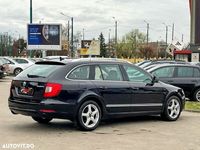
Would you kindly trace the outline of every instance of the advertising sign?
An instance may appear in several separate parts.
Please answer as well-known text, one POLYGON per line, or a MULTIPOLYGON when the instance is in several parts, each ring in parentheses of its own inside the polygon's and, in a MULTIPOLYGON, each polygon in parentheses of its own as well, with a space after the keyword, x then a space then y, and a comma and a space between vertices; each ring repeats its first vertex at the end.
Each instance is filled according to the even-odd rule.
POLYGON ((82 40, 81 44, 81 48, 80 55, 92 55, 96 56, 100 55, 100 41, 96 40, 91 40, 93 41, 89 40, 82 40))
POLYGON ((192 62, 199 62, 199 53, 192 53, 192 62))
POLYGON ((59 24, 28 24, 28 28, 27 47, 28 50, 61 50, 61 25, 59 24))

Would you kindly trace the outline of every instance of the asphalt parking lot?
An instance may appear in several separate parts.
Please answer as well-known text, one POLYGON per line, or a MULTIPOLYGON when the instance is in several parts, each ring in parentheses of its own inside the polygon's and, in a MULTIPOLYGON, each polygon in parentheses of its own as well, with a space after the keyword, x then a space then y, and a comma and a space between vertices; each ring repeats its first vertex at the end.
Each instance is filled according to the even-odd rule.
POLYGON ((164 122, 158 117, 138 117, 126 118, 109 121, 102 123, 94 132, 83 132, 76 129, 71 121, 61 120, 53 120, 49 125, 41 125, 33 121, 30 117, 26 117, 21 115, 12 115, 8 108, 7 101, 11 79, 7 77, 6 79, 1 79, 0 82, 0 131, 0 149, 4 149, 4 144, 31 144, 35 146, 31 148, 41 150, 45 149, 52 150, 59 149, 74 150, 112 150, 110 149, 119 150, 124 150, 128 149, 133 150, 200 150, 200 113, 183 112, 178 121, 174 122, 164 122))

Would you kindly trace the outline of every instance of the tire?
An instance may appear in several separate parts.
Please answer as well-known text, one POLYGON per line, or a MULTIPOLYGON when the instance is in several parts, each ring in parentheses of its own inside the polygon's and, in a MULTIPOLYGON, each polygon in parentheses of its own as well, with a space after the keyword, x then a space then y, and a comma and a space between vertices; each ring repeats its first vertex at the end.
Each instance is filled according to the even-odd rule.
POLYGON ((24 71, 20 68, 16 68, 14 71, 14 75, 17 76, 20 72, 24 71))
POLYGON ((100 122, 101 118, 101 110, 99 106, 96 102, 92 101, 87 101, 83 103, 80 107, 77 114, 76 118, 76 122, 79 128, 80 129, 85 131, 89 131, 93 130, 97 128, 100 122))
POLYGON ((32 119, 41 124, 45 124, 49 123, 52 119, 53 118, 48 118, 36 117, 32 117, 32 119))
POLYGON ((168 99, 164 106, 164 110, 161 114, 162 119, 168 121, 176 121, 179 117, 181 113, 182 109, 182 105, 180 99, 176 96, 172 96, 169 98, 168 99))
POLYGON ((198 89, 194 92, 193 96, 193 100, 196 101, 200 102, 200 89, 198 89))

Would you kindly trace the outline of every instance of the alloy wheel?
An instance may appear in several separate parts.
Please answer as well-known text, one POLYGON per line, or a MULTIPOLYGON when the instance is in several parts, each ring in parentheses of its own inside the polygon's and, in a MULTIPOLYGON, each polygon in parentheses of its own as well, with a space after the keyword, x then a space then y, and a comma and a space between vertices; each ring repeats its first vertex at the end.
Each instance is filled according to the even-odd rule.
POLYGON ((178 117, 179 114, 181 109, 179 101, 176 99, 171 99, 171 100, 168 105, 167 111, 169 116, 173 119, 176 119, 174 118, 178 117))
POLYGON ((82 111, 81 116, 82 121, 85 127, 86 126, 88 128, 93 128, 98 122, 100 118, 100 113, 97 107, 98 106, 96 106, 93 104, 90 104, 86 105, 82 111))
POLYGON ((197 91, 196 95, 196 99, 199 103, 200 101, 200 89, 199 91, 197 91))

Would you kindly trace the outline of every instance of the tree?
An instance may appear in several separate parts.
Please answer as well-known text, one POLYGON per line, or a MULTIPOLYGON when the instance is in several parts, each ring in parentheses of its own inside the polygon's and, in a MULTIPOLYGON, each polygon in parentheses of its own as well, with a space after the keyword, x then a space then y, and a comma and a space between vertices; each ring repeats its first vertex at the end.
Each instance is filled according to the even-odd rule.
POLYGON ((150 46, 141 46, 139 49, 141 56, 142 57, 146 59, 149 59, 156 56, 155 55, 153 48, 150 46))
POLYGON ((98 41, 99 39, 100 43, 100 56, 103 57, 107 57, 107 47, 106 49, 105 39, 102 33, 99 35, 98 41))
POLYGON ((145 43, 146 35, 141 32, 137 29, 135 29, 125 35, 122 39, 122 40, 118 42, 117 53, 118 57, 131 58, 132 58, 139 55, 138 50, 139 52, 139 45, 143 44, 145 43))

